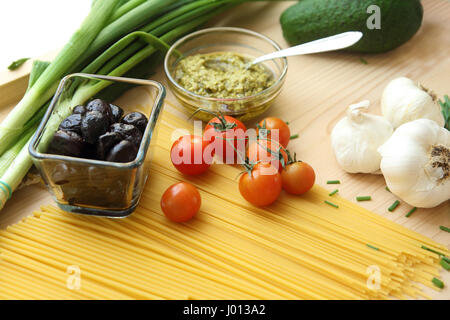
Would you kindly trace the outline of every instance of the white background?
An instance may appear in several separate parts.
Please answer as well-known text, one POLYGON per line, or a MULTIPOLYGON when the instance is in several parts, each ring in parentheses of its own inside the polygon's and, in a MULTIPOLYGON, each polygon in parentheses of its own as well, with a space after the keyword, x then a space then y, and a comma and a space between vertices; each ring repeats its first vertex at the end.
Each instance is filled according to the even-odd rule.
POLYGON ((64 45, 73 33, 80 25, 84 18, 88 14, 92 0, 0 0, 0 71, 4 71, 11 62, 24 57, 37 57, 51 51, 58 49, 64 45))

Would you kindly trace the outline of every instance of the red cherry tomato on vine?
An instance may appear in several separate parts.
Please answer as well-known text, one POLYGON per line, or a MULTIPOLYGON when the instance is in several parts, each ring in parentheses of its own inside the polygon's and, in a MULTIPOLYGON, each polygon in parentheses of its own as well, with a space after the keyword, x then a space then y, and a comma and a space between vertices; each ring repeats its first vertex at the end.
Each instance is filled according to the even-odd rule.
POLYGON ((197 175, 206 171, 212 162, 212 156, 209 151, 209 141, 204 140, 202 136, 186 135, 181 137, 173 143, 171 150, 171 161, 177 170, 184 174, 191 175, 197 175))
POLYGON ((204 140, 214 143, 215 149, 215 155, 219 157, 224 163, 235 163, 238 158, 236 151, 240 152, 242 158, 244 158, 247 139, 246 138, 246 126, 241 121, 230 116, 217 116, 210 120, 207 124, 204 131, 204 140))
POLYGON ((313 168, 308 164, 304 162, 293 162, 295 163, 288 164, 281 173, 282 182, 283 188, 286 192, 293 194, 299 195, 305 193, 311 189, 315 182, 315 173, 313 168))
POLYGON ((254 164, 258 162, 272 163, 273 166, 277 168, 280 172, 287 163, 288 159, 287 153, 281 145, 277 142, 273 140, 259 139, 250 144, 247 153, 247 155, 250 163, 254 164))
POLYGON ((267 117, 260 122, 257 127, 257 134, 263 133, 263 129, 267 130, 267 134, 262 137, 275 140, 275 134, 271 134, 271 131, 278 130, 278 142, 285 148, 286 148, 290 140, 291 135, 290 130, 286 122, 278 118, 272 117, 267 117))
POLYGON ((282 189, 282 185, 281 176, 277 169, 268 163, 257 163, 252 169, 250 174, 246 172, 241 175, 239 182, 239 190, 241 194, 247 201, 256 206, 267 206, 274 202, 279 196, 282 189))
POLYGON ((180 182, 169 187, 162 196, 160 204, 163 212, 168 219, 175 222, 184 222, 189 220, 196 215, 200 208, 201 204, 201 197, 199 192, 195 186, 186 182, 180 182))

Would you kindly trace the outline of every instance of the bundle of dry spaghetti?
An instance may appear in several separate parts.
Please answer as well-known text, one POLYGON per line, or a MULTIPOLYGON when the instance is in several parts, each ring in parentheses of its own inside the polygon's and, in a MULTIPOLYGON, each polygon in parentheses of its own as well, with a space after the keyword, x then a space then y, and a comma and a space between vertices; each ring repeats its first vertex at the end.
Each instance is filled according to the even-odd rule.
POLYGON ((173 129, 183 127, 186 123, 164 112, 159 130, 156 150, 148 182, 138 208, 129 218, 116 220, 68 214, 52 206, 46 206, 23 221, 0 232, 0 298, 7 299, 378 299, 427 296, 421 292, 422 285, 433 287, 432 279, 439 276, 439 252, 447 256, 449 251, 446 247, 338 197, 334 200, 339 210, 322 203, 328 192, 317 186, 304 196, 296 197, 284 195, 272 206, 262 209, 251 206, 240 197, 235 178, 240 169, 224 165, 213 166, 205 175, 188 178, 177 173, 169 161, 170 138, 173 129), (166 219, 160 209, 159 201, 164 190, 173 183, 187 179, 199 188, 202 198, 202 209, 192 221, 182 224, 175 224, 166 219), (368 270, 380 272, 374 280, 368 270), (76 276, 78 287, 69 285, 76 276))

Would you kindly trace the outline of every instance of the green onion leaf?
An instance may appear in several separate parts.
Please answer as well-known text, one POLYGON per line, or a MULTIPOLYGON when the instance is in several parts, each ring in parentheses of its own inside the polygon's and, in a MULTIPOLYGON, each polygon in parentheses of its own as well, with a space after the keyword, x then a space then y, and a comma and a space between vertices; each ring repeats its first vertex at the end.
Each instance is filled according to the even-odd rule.
POLYGON ((355 198, 357 199, 355 200, 360 201, 369 201, 371 200, 371 196, 359 196, 355 198))
POLYGON ((365 244, 368 245, 366 246, 377 251, 379 251, 379 248, 376 247, 369 244, 365 244))
POLYGON ((296 139, 300 136, 297 134, 293 134, 295 135, 290 136, 290 140, 296 139))
POLYGON ((389 192, 391 192, 389 188, 386 186, 385 189, 389 192))
POLYGON ((362 63, 367 65, 368 64, 367 60, 366 60, 362 57, 360 57, 360 60, 362 63))
POLYGON ((441 231, 442 230, 450 233, 450 228, 444 226, 440 226, 441 231))
POLYGON ((328 179, 327 184, 340 184, 340 181, 338 180, 329 180, 328 179))

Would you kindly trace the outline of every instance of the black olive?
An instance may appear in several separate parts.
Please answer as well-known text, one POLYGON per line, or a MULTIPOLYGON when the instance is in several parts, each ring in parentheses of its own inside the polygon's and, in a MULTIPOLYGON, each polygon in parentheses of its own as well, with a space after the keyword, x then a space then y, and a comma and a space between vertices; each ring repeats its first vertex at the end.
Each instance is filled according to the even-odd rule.
POLYGON ((122 141, 115 145, 110 151, 107 156, 106 160, 112 162, 119 162, 123 163, 133 161, 136 157, 138 149, 137 148, 134 144, 129 141, 125 140, 122 140, 122 141))
POLYGON ((81 134, 81 129, 82 115, 80 114, 72 114, 62 121, 59 127, 59 130, 72 131, 78 133, 76 134, 81 134))
POLYGON ((122 140, 122 139, 121 135, 115 132, 107 132, 99 137, 96 150, 97 150, 97 158, 101 160, 104 160, 106 156, 111 149, 115 145, 122 140))
POLYGON ((74 107, 72 112, 73 114, 77 114, 84 115, 86 112, 86 107, 82 105, 77 105, 79 106, 74 107))
POLYGON ((81 126, 81 130, 82 136, 89 144, 96 144, 98 137, 108 131, 109 124, 109 120, 107 116, 97 111, 88 111, 82 120, 81 126))
POLYGON ((107 117, 108 120, 109 118, 110 124, 115 123, 114 119, 109 103, 106 102, 100 99, 96 99, 91 101, 87 104, 86 109, 88 111, 97 111, 101 113, 107 117))
POLYGON ((123 118, 121 122, 125 124, 128 124, 133 125, 138 128, 141 132, 142 133, 144 133, 147 125, 148 121, 145 115, 139 112, 133 112, 128 114, 123 118))
POLYGON ((121 137, 123 140, 127 140, 131 142, 138 148, 140 144, 142 139, 142 135, 141 131, 136 128, 135 126, 127 124, 121 123, 115 123, 111 125, 110 130, 111 132, 118 133, 121 137))
POLYGON ((113 104, 109 104, 114 120, 112 123, 120 121, 124 113, 124 110, 120 107, 113 104))
POLYGON ((49 148, 49 153, 70 156, 79 157, 83 152, 84 146, 85 148, 85 143, 80 135, 72 131, 57 130, 54 135, 49 148))

